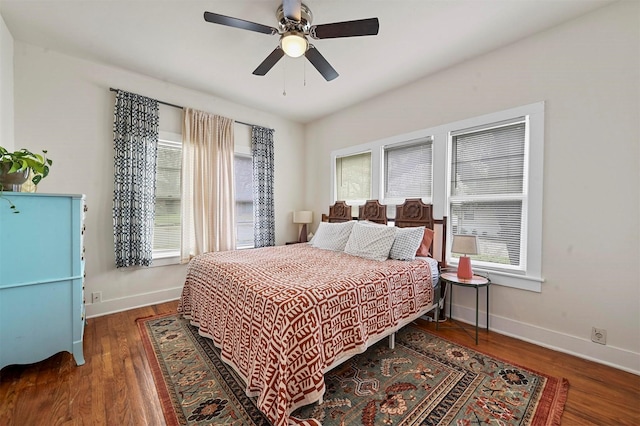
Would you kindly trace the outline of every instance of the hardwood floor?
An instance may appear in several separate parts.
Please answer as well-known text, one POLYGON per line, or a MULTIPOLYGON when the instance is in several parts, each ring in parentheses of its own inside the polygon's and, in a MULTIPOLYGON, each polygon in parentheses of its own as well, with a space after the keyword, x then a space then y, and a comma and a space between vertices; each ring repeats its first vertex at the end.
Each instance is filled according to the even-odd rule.
MULTIPOLYGON (((71 355, 65 352, 38 363, 25 366, 8 366, 0 371, 0 426, 57 425, 164 425, 164 420, 135 320, 139 318, 167 312, 175 312, 177 302, 170 302, 88 320, 85 332, 85 365, 76 367, 71 355)), ((562 419, 562 425, 640 425, 640 376, 560 353, 491 332, 481 331, 479 345, 475 347, 473 339, 460 330, 449 329, 436 332, 441 336, 519 365, 554 376, 568 378, 570 385, 567 402, 562 419)), ((420 321, 421 326, 435 332, 435 324, 420 321)))

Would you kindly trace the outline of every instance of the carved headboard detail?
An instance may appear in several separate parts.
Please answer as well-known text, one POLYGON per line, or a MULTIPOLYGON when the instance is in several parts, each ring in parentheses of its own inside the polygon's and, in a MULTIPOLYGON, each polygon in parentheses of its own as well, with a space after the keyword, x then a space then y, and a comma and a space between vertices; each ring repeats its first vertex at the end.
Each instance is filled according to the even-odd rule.
POLYGON ((326 221, 325 218, 332 223, 344 222, 349 221, 353 219, 351 213, 351 206, 347 205, 344 201, 336 201, 334 205, 329 207, 329 215, 327 216, 323 215, 323 221, 326 221))
POLYGON ((360 207, 359 212, 359 220, 366 220, 377 223, 386 225, 388 223, 386 211, 386 206, 382 205, 376 200, 368 200, 364 205, 360 207))
POLYGON ((399 227, 406 227, 425 226, 430 229, 434 229, 432 205, 425 204, 419 199, 408 199, 401 205, 396 205, 396 212, 395 225, 399 227))

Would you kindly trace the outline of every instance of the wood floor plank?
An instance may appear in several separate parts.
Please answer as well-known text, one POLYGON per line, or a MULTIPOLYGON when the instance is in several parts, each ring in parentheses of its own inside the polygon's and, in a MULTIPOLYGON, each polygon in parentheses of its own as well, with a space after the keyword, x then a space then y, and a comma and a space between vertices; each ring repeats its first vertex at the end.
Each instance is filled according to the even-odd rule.
MULTIPOLYGON (((164 419, 153 379, 136 324, 136 319, 176 311, 177 302, 166 303, 87 320, 85 331, 85 365, 78 367, 69 353, 61 353, 36 364, 8 366, 0 371, 0 426, 75 425, 134 425, 164 425, 164 419)), ((443 329, 436 332, 434 323, 419 321, 418 326, 443 337, 520 366, 556 377, 566 377, 570 384, 566 407, 562 419, 562 425, 640 425, 640 376, 565 354, 560 353, 492 332, 480 331, 478 346, 469 335, 458 329, 443 329)), ((448 327, 454 323, 449 320, 448 327)))

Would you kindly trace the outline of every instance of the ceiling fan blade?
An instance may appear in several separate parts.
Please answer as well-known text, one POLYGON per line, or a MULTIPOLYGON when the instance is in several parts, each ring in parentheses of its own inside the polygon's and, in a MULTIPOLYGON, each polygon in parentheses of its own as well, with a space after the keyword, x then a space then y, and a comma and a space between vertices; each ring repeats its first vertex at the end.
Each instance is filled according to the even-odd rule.
POLYGON ((228 26, 252 31, 272 35, 279 33, 277 29, 269 26, 227 16, 205 11, 204 16, 205 21, 212 23, 224 25, 228 26))
POLYGON ((280 46, 278 46, 268 56, 253 72, 254 75, 258 75, 263 76, 281 59, 284 54, 284 52, 280 46))
POLYGON ((328 62, 319 52, 314 46, 310 44, 308 49, 305 54, 306 57, 325 79, 326 81, 330 81, 338 77, 339 74, 336 71, 328 62))
POLYGON ((290 20, 300 22, 301 18, 301 0, 283 0, 283 6, 284 16, 290 20))
POLYGON ((340 22, 327 24, 315 25, 311 26, 309 32, 311 37, 315 39, 322 39, 359 36, 377 35, 379 30, 379 23, 378 18, 368 18, 368 19, 340 22))

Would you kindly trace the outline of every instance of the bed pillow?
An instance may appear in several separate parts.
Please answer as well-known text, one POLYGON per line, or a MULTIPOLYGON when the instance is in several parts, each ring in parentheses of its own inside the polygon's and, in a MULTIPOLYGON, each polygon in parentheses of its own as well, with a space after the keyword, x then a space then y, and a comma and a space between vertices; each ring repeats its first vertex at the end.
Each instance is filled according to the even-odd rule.
POLYGON ((310 244, 314 247, 321 249, 336 251, 344 251, 354 225, 355 221, 350 221, 348 222, 336 223, 320 222, 319 226, 310 244))
POLYGON ((427 228, 425 229, 422 242, 416 253, 416 256, 423 257, 427 257, 431 256, 430 247, 434 237, 434 230, 427 228))
POLYGON ((393 244, 390 251, 389 256, 391 259, 402 260, 415 260, 416 254, 422 243, 425 231, 425 226, 420 227, 415 227, 397 228, 393 244))
POLYGON ((387 259, 395 238, 395 228, 386 226, 371 226, 371 224, 355 223, 345 247, 345 253, 372 260, 383 261, 387 259))

